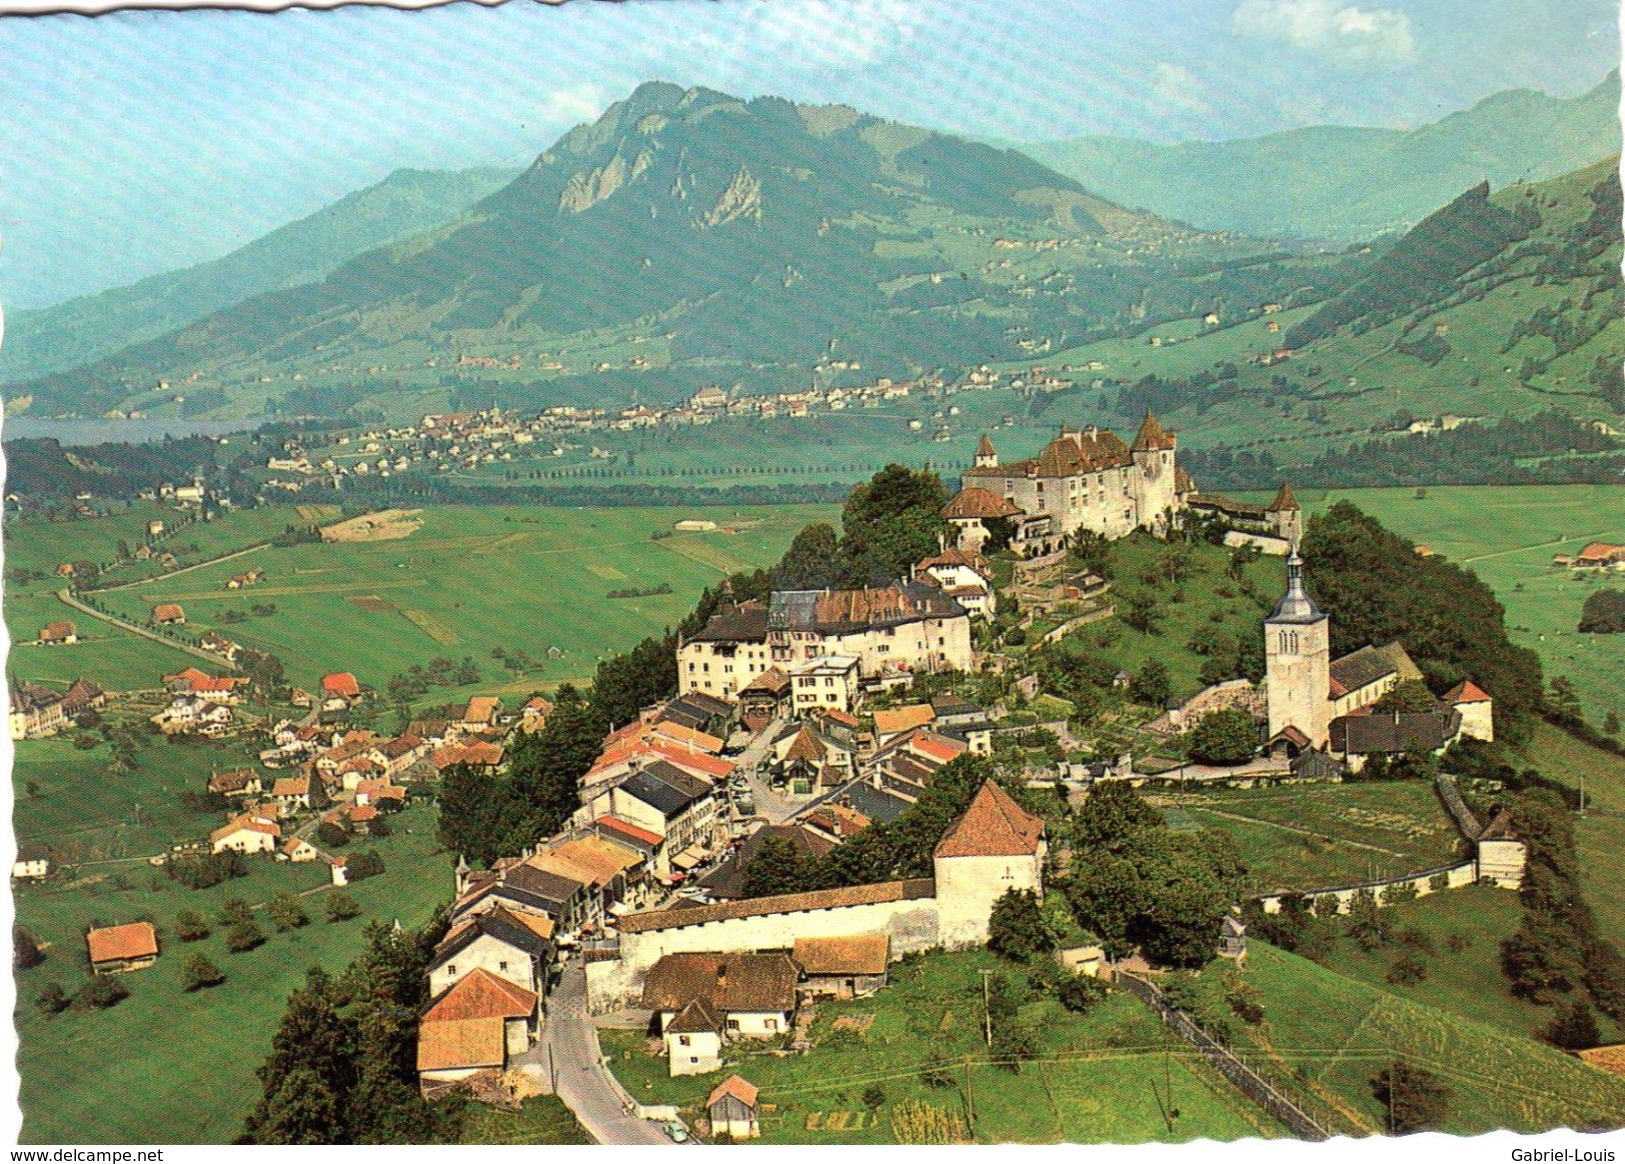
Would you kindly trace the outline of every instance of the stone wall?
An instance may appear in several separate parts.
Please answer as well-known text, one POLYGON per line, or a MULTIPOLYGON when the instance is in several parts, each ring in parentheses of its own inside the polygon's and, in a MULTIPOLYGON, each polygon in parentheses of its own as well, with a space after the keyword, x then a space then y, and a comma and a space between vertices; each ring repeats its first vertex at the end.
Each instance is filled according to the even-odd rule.
POLYGON ((1443 873, 1446 879, 1445 888, 1452 889, 1474 884, 1479 880, 1479 866, 1476 858, 1453 866, 1442 867, 1379 881, 1365 882, 1352 885, 1310 889, 1289 893, 1251 895, 1250 900, 1261 902, 1264 913, 1280 912, 1283 897, 1308 896, 1317 902, 1328 896, 1334 897, 1338 905, 1337 913, 1348 913, 1360 893, 1368 891, 1374 894, 1379 905, 1383 904, 1381 892, 1391 886, 1410 884, 1415 888, 1419 897, 1433 893, 1432 878, 1443 873))

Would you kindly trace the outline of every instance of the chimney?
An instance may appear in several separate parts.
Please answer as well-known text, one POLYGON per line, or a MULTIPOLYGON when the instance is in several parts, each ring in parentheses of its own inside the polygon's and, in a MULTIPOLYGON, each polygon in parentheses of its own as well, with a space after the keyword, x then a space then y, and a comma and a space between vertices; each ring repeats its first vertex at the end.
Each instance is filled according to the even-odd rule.
POLYGON ((720 988, 725 988, 727 984, 727 964, 724 962, 718 965, 717 974, 717 986, 720 988))

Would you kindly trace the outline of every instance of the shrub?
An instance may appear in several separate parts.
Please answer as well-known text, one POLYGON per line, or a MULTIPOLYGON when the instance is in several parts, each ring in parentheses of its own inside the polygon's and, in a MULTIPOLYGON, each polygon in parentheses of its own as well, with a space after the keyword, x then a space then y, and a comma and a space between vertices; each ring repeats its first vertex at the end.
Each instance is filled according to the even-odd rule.
POLYGON ((83 1009, 105 1009, 113 1006, 129 996, 129 990, 118 978, 107 976, 95 976, 78 991, 74 1000, 75 1005, 83 1009))
POLYGON ((234 923, 226 932, 225 939, 228 950, 234 953, 251 950, 264 943, 265 937, 257 925, 251 920, 234 923))
POLYGON ((45 955, 34 936, 25 926, 13 923, 14 967, 19 970, 31 968, 40 964, 45 960, 45 955))
POLYGON ((213 963, 201 953, 194 953, 187 960, 183 969, 183 989, 189 992, 217 985, 225 980, 225 974, 213 963))
POLYGON ((885 1104, 887 1097, 885 1091, 877 1084, 871 1084, 862 1091, 861 1100, 865 1107, 872 1109, 878 1109, 885 1104))
POLYGON ((275 895, 267 904, 267 911, 275 924, 278 932, 285 932, 308 925, 309 919, 298 899, 291 893, 285 891, 275 895))
POLYGON ((1449 879, 1448 874, 1442 872, 1434 874, 1430 877, 1428 882, 1430 890, 1434 892, 1441 892, 1449 889, 1449 879))
POLYGON ((325 909, 329 922, 338 922, 358 916, 361 911, 359 906, 350 895, 341 891, 335 891, 327 895, 325 909))
POLYGON ((174 932, 181 941, 188 942, 200 940, 209 936, 211 930, 206 920, 198 912, 191 910, 182 910, 176 917, 173 927, 174 932))
POLYGON ((1075 1013, 1086 1013, 1108 994, 1108 988, 1098 978, 1081 975, 1062 980, 1058 990, 1058 998, 1064 1008, 1075 1013))
POLYGON ((1447 1113, 1450 1092, 1432 1073, 1421 1067, 1396 1059, 1371 1081, 1374 1097, 1389 1109, 1392 1134, 1407 1134, 1435 1129, 1447 1113))
POLYGON ((60 982, 54 981, 48 982, 35 1002, 37 1008, 47 1015, 54 1015, 66 1010, 72 1001, 65 991, 60 982))
POLYGON ((325 821, 318 825, 315 835, 317 840, 326 848, 340 848, 349 841, 349 835, 344 828, 335 822, 325 821))
POLYGON ((1386 979, 1390 984, 1404 986, 1416 985, 1427 978, 1426 966, 1412 955, 1405 955, 1395 962, 1386 975, 1386 979))
POLYGON ((374 850, 370 849, 354 854, 347 863, 349 879, 355 881, 382 874, 385 870, 384 859, 374 850))
POLYGON ((253 910, 246 901, 240 898, 226 900, 222 905, 219 916, 219 920, 222 925, 253 924, 254 918, 253 910))
POLYGON ((1577 1001, 1564 1008, 1540 1033, 1540 1038, 1554 1046, 1569 1051, 1581 1050, 1597 1046, 1602 1039, 1595 1016, 1585 1003, 1577 1001))

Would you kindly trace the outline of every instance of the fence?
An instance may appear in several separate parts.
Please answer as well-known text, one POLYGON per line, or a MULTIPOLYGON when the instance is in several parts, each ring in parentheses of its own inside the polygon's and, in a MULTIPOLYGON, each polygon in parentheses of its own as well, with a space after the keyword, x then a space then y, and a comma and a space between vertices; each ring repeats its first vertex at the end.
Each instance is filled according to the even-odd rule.
POLYGON ((1201 1028, 1189 1015, 1168 1003, 1158 987, 1147 979, 1125 971, 1119 971, 1114 979, 1155 1010, 1163 1020, 1247 1097, 1301 1138, 1318 1142, 1330 1139, 1332 1134, 1294 1102, 1201 1028))

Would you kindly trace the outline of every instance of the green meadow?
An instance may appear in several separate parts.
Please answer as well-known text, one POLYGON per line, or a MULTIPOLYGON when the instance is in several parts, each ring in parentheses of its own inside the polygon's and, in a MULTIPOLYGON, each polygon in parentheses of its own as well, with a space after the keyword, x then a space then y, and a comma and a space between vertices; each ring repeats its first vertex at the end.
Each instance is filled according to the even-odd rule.
POLYGON ((437 657, 472 657, 483 671, 479 689, 519 695, 556 682, 591 678, 597 662, 673 625, 691 610, 700 591, 731 572, 773 565, 805 523, 836 518, 834 507, 790 506, 744 509, 586 509, 444 506, 422 511, 423 526, 405 539, 273 547, 167 579, 101 594, 110 610, 143 621, 157 602, 179 602, 185 609, 191 634, 211 628, 252 649, 268 651, 283 659, 291 682, 304 686, 330 671, 347 670, 380 689, 392 676, 437 657), (690 517, 732 524, 736 529, 651 538, 690 517), (515 675, 490 658, 496 647, 524 650, 537 667, 515 675), (243 590, 227 590, 227 579, 255 565, 267 572, 263 583, 243 590), (608 598, 610 591, 656 589, 664 584, 670 592, 641 598, 608 598), (275 606, 274 614, 253 614, 253 606, 275 606), (242 613, 245 621, 226 622, 227 611, 242 613))
POLYGON ((337 973, 363 949, 363 927, 370 918, 418 928, 451 894, 450 860, 435 846, 433 811, 413 806, 391 821, 395 832, 375 843, 386 864, 385 873, 349 887, 363 915, 338 923, 327 922, 323 906, 328 867, 322 863, 295 865, 251 858, 249 876, 207 890, 188 890, 144 862, 98 866, 67 886, 21 887, 15 893, 16 918, 47 945, 45 963, 17 974, 21 1142, 53 1144, 140 1143, 229 1143, 260 1093, 254 1072, 266 1055, 288 998, 312 965, 337 973), (48 982, 57 981, 71 994, 87 980, 83 933, 93 924, 116 924, 151 919, 159 928, 160 956, 156 966, 120 977, 131 996, 105 1012, 72 1010, 48 1018, 33 1003, 48 982), (253 951, 229 953, 219 924, 204 940, 184 944, 173 936, 173 918, 182 910, 195 910, 213 921, 223 902, 237 897, 256 905, 285 890, 316 890, 304 902, 310 925, 279 934, 262 909, 256 920, 268 940, 253 951), (183 991, 183 962, 196 950, 226 973, 226 982, 203 991, 183 991))
POLYGON ((970 1136, 979 1143, 1130 1143, 1280 1136, 1285 1131, 1254 1107, 1187 1048, 1170 1046, 1159 1021, 1144 1004, 1119 991, 1082 1016, 1064 1010, 1051 994, 1036 995, 1021 1004, 1018 1021, 1035 1033, 1036 1057, 1015 1071, 995 1064, 984 1039, 983 970, 1022 984, 1025 972, 981 950, 913 956, 892 967, 890 985, 869 999, 820 1003, 806 1056, 757 1055, 708 1075, 670 1078, 664 1056, 651 1054, 642 1031, 602 1030, 600 1042, 622 1084, 644 1103, 674 1103, 692 1115, 700 1112, 710 1089, 737 1068, 761 1089, 761 1100, 777 1107, 761 1119, 763 1142, 777 1144, 882 1144, 899 1142, 892 1121, 898 1105, 919 1100, 969 1121, 970 1136), (924 1077, 934 1064, 942 1071, 932 1079, 924 1077))

